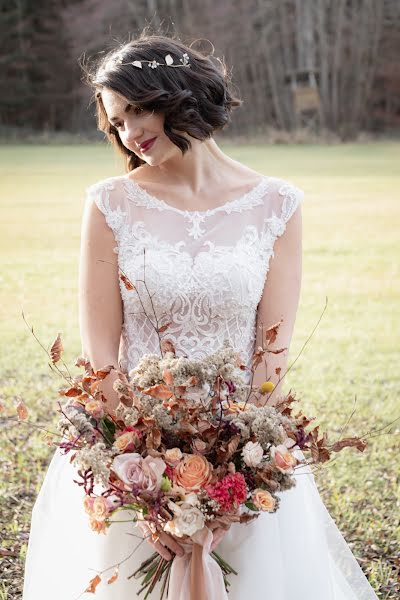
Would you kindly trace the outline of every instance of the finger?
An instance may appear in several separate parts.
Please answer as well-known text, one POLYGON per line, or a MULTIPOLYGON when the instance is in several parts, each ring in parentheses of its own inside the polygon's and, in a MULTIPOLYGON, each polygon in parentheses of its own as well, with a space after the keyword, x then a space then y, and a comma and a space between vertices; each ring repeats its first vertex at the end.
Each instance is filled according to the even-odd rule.
POLYGON ((166 547, 161 544, 160 541, 156 542, 152 542, 150 537, 149 543, 157 550, 157 551, 161 556, 167 560, 171 560, 172 556, 171 554, 166 547))
POLYGON ((220 542, 224 536, 226 532, 223 528, 218 528, 214 530, 212 543, 211 544, 210 549, 212 552, 215 548, 220 542))
POLYGON ((183 557, 184 551, 181 545, 171 536, 164 532, 163 531, 160 535, 160 539, 161 543, 168 547, 171 550, 176 554, 183 557))
POLYGON ((225 530, 226 531, 230 528, 231 524, 231 523, 222 522, 218 520, 216 520, 207 525, 208 526, 210 530, 214 530, 218 528, 221 528, 225 530))

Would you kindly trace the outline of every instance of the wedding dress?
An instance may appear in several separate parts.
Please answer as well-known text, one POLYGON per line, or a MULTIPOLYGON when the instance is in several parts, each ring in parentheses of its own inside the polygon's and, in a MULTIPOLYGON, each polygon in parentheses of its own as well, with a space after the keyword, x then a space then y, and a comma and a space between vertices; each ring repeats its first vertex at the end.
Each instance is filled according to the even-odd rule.
MULTIPOLYGON (((114 248, 121 269, 138 288, 142 301, 120 281, 124 318, 120 347, 120 365, 126 373, 135 366, 144 353, 159 352, 159 339, 142 310, 151 315, 153 310, 172 321, 167 336, 174 341, 178 354, 199 358, 218 349, 226 338, 239 350, 248 365, 254 348, 256 312, 263 290, 276 239, 284 233, 286 225, 303 198, 303 191, 283 179, 265 176, 247 193, 210 210, 196 211, 182 210, 152 195, 126 175, 104 179, 88 188, 86 203, 96 203, 113 233, 116 244, 114 248), (145 294, 144 277, 152 298, 145 294)), ((261 513, 257 519, 246 525, 233 524, 217 548, 220 555, 239 572, 230 576, 229 600, 378 600, 376 595, 320 497, 310 467, 305 465, 296 470, 296 486, 280 494, 280 507, 276 513, 261 513)), ((140 581, 126 578, 153 552, 134 523, 114 523, 104 535, 92 532, 82 506, 82 488, 72 481, 78 477, 67 455, 56 449, 50 463, 32 512, 30 539, 26 558, 23 600, 71 600, 93 598, 100 600, 135 600, 140 581), (108 586, 106 580, 114 573, 112 568, 104 574, 95 594, 82 593, 96 574, 120 562, 131 554, 129 559, 122 563, 118 579, 108 586)), ((159 599, 159 586, 149 598, 159 599)))

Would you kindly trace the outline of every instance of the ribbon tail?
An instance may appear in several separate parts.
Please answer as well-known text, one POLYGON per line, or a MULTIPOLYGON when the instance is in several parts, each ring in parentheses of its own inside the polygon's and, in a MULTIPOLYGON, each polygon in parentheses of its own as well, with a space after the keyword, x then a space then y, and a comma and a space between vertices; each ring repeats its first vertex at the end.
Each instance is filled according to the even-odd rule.
POLYGON ((192 543, 189 552, 186 551, 185 555, 181 557, 175 556, 171 567, 168 592, 168 600, 228 600, 228 596, 226 591, 222 572, 218 564, 210 553, 211 544, 213 539, 213 535, 211 530, 206 526, 201 530, 197 531, 192 537, 192 543))

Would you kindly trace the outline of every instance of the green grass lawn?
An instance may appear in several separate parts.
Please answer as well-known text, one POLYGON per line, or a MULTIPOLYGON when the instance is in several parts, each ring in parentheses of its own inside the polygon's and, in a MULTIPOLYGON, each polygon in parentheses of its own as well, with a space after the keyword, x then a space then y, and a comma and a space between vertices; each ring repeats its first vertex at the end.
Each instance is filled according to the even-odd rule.
MULTIPOLYGON (((304 257, 302 291, 290 355, 293 361, 319 318, 328 297, 328 306, 317 330, 286 379, 286 390, 292 387, 303 400, 305 412, 318 415, 318 422, 336 437, 355 405, 356 411, 345 432, 351 436, 381 427, 400 416, 399 388, 400 274, 400 197, 399 143, 381 143, 322 146, 240 146, 220 144, 227 154, 264 174, 283 177, 303 188, 304 257)), ((24 398, 36 423, 52 428, 58 417, 56 403, 61 380, 50 372, 45 354, 22 319, 21 310, 43 344, 48 348, 60 331, 65 348, 64 360, 72 366, 81 349, 78 328, 77 285, 80 224, 86 186, 101 178, 122 173, 122 162, 106 145, 28 146, 0 146, 0 162, 2 215, 0 245, 2 259, 1 280, 1 399, 6 406, 5 415, 11 414, 16 399, 24 398)), ((398 420, 387 434, 373 436, 365 453, 346 448, 332 464, 316 473, 317 484, 324 501, 381 600, 399 598, 399 484, 397 480, 400 424, 398 420)), ((11 427, 0 420, 0 512, 0 547, 11 553, 1 559, 0 600, 20 598, 31 509, 53 451, 38 430, 35 434, 25 423, 11 427)))

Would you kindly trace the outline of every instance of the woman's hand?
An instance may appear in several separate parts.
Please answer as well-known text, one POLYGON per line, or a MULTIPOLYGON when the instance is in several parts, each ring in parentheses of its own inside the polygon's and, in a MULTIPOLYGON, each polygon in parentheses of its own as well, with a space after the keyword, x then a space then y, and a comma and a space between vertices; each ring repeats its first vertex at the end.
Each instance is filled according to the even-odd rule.
POLYGON ((228 530, 230 529, 231 523, 220 522, 218 519, 214 521, 207 525, 213 532, 213 538, 210 549, 210 552, 214 551, 214 550, 221 541, 228 530))
POLYGON ((144 537, 150 545, 154 547, 157 552, 166 560, 171 560, 173 557, 170 550, 179 556, 183 556, 184 552, 182 546, 178 543, 174 537, 164 532, 158 532, 158 540, 152 537, 152 532, 148 525, 145 521, 137 521, 137 525, 142 532, 144 537))

